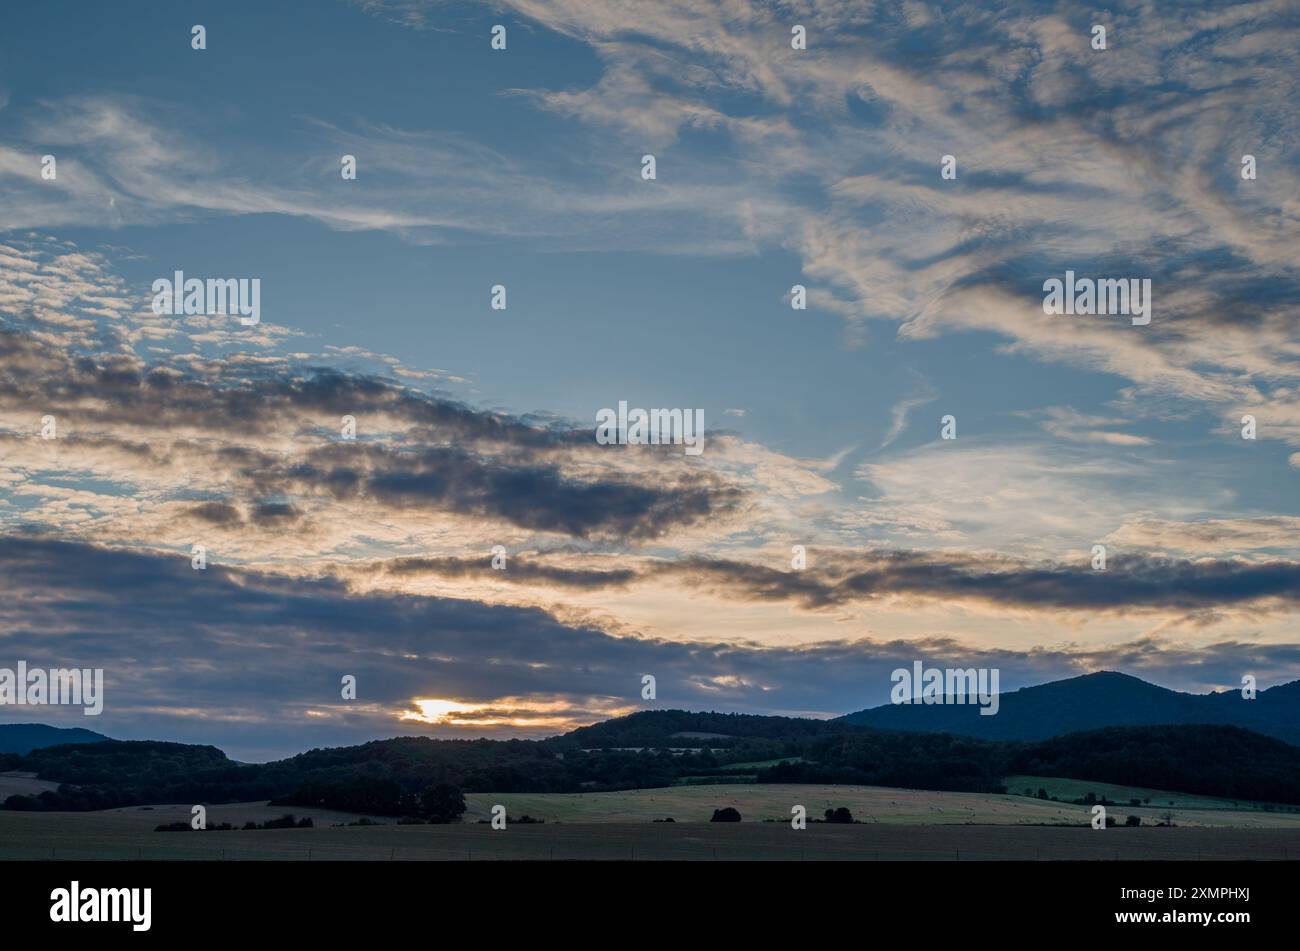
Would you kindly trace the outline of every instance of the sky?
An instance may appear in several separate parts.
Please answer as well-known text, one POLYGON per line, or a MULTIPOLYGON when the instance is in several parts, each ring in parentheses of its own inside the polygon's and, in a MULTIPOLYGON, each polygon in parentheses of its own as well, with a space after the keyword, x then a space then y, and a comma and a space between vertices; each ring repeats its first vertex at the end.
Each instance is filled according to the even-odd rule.
POLYGON ((0 721, 83 726, 120 738, 211 743, 249 762, 386 736, 542 736, 640 709, 683 708, 828 717, 887 702, 897 666, 998 667, 1003 691, 1107 668, 1195 692, 1300 679, 1300 332, 1300 10, 1293 2, 960 4, 863 0, 560 0, 78 4, 7 4, 0 52, 0 666, 104 668, 104 709, 0 707, 0 721), (179 271, 189 278, 259 280, 261 318, 155 312, 153 283, 179 271), (1151 319, 1045 312, 1044 281, 1078 277, 1150 280, 1151 319), (597 414, 620 405, 702 411, 703 447, 598 443, 597 414))

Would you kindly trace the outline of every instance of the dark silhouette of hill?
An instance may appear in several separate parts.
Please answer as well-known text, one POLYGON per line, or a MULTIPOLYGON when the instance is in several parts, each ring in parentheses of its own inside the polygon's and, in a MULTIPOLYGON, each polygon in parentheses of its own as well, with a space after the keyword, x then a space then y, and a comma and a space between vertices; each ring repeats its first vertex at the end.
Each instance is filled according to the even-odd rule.
POLYGON ((1232 799, 1300 804, 1300 790, 1295 784, 1300 771, 1300 748, 1233 726, 1110 727, 1017 746, 1007 762, 1008 772, 1044 776, 1057 776, 1192 793, 1232 799))
POLYGON ((1169 690, 1122 673, 1105 671, 1000 694, 1000 706, 996 715, 982 716, 978 704, 889 704, 849 714, 833 722, 886 730, 947 733, 994 740, 1037 740, 1105 727, 1207 724, 1236 726, 1300 746, 1300 680, 1261 691, 1254 700, 1245 700, 1238 690, 1198 695, 1169 690))
POLYGON ((84 730, 61 730, 35 724, 0 728, 0 733, 45 743, 22 754, 0 752, 0 769, 24 770, 61 784, 57 790, 6 799, 4 808, 86 810, 165 802, 223 802, 260 800, 392 815, 424 815, 427 804, 467 792, 573 792, 666 787, 678 782, 848 783, 979 792, 997 791, 1008 774, 1045 775, 1234 798, 1300 804, 1300 681, 1272 688, 1247 701, 1237 692, 1195 695, 1165 689, 1123 674, 1104 672, 1004 693, 997 716, 981 716, 976 705, 890 705, 830 720, 674 710, 643 711, 542 740, 445 740, 405 737, 308 752, 267 764, 237 764, 215 747, 147 741, 115 741, 84 730), (93 742, 67 743, 75 734, 89 734, 93 742))
POLYGON ((565 749, 661 747, 730 747, 745 739, 782 737, 787 738, 819 736, 846 732, 846 725, 842 722, 789 717, 674 710, 656 710, 639 712, 577 729, 548 742, 565 749))
POLYGON ((145 741, 109 741, 42 748, 23 756, 0 754, 0 768, 27 770, 61 785, 37 796, 11 795, 2 805, 13 810, 89 810, 170 802, 211 803, 258 800, 397 816, 423 816, 432 802, 453 800, 462 792, 586 792, 671 786, 678 782, 840 783, 973 792, 999 792, 1008 774, 1044 775, 1172 790, 1236 799, 1300 804, 1300 748, 1237 727, 1210 725, 1124 726, 1077 733, 1038 742, 981 740, 944 733, 885 731, 839 723, 774 717, 735 719, 734 715, 654 711, 606 724, 604 736, 622 744, 628 736, 674 738, 683 731, 713 736, 701 742, 731 744, 683 753, 661 748, 601 749, 585 745, 602 737, 592 728, 552 740, 440 740, 406 737, 332 749, 319 749, 269 764, 236 764, 215 747, 145 741), (722 728, 738 725, 751 735, 721 739, 722 728))
POLYGON ((0 753, 26 754, 36 749, 65 744, 102 742, 111 738, 83 728, 61 728, 35 723, 0 725, 0 753))

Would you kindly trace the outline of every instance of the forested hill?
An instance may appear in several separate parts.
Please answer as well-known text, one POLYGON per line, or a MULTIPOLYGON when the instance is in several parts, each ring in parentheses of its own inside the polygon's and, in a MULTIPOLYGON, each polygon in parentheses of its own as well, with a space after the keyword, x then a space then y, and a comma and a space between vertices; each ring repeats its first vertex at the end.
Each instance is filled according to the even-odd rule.
POLYGON ((1000 694, 997 715, 982 715, 976 703, 888 704, 840 717, 837 723, 889 730, 945 732, 993 740, 1036 740, 1110 726, 1146 726, 1188 724, 1234 725, 1300 746, 1300 680, 1259 691, 1253 699, 1247 699, 1239 689, 1199 695, 1171 690, 1119 672, 1104 671, 1000 694))
POLYGON ((548 742, 561 749, 663 747, 731 747, 748 739, 763 738, 793 739, 856 732, 855 728, 842 722, 801 718, 676 710, 654 710, 635 713, 577 729, 548 742))
POLYGON ((63 744, 100 742, 110 739, 106 736, 83 728, 62 728, 35 723, 23 724, 0 724, 0 753, 25 754, 35 749, 63 744))
POLYGON ((210 803, 263 800, 402 816, 432 787, 451 786, 466 792, 576 792, 663 787, 680 782, 838 783, 997 793, 1008 774, 1043 775, 1164 789, 1237 799, 1300 803, 1300 748, 1231 726, 1113 727, 1034 743, 986 741, 934 733, 894 732, 811 721, 658 711, 610 725, 603 734, 593 728, 547 741, 440 740, 407 737, 310 752, 269 764, 237 764, 213 747, 172 743, 109 741, 42 748, 23 756, 0 754, 0 769, 23 770, 62 784, 56 792, 6 798, 4 808, 80 810, 158 803, 210 803), (647 749, 595 749, 601 740, 636 747, 629 738, 669 737, 668 743, 646 743, 647 749), (662 748, 681 745, 702 747, 686 754, 662 748), (718 735, 729 726, 749 735, 718 735), (681 733, 715 734, 688 741, 681 733))

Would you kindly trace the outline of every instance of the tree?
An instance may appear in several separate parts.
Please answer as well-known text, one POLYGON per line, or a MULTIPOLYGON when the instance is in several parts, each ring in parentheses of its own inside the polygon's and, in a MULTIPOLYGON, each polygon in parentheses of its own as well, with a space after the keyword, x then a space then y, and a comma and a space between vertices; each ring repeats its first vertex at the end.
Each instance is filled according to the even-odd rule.
POLYGON ((711 821, 716 822, 739 822, 743 820, 738 810, 732 807, 724 807, 714 811, 711 821))
POLYGON ((1135 827, 1140 826, 1141 820, 1139 816, 1133 815, 1129 815, 1126 820, 1125 825, 1128 827, 1135 827))
POLYGON ((461 788, 450 784, 442 783, 425 788, 419 798, 420 816, 433 823, 451 823, 459 821, 467 806, 461 788))
POLYGON ((827 809, 825 812, 825 821, 829 823, 846 824, 851 824, 853 821, 850 810, 846 807, 839 807, 835 809, 827 809))

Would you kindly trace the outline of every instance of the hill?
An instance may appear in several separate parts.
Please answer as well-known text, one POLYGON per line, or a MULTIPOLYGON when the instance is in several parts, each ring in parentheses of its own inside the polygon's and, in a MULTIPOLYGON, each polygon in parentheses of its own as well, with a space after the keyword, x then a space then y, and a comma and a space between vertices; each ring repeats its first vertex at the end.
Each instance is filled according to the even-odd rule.
MULTIPOLYGON (((333 749, 320 749, 268 764, 236 764, 215 747, 141 741, 55 746, 5 758, 7 767, 61 785, 34 795, 13 795, 3 802, 6 809, 80 811, 159 803, 221 803, 273 800, 275 804, 394 816, 415 815, 425 795, 447 786, 468 793, 583 793, 702 784, 839 784, 987 793, 1002 793, 1007 775, 1053 776, 1238 799, 1300 804, 1300 748, 1235 727, 1194 725, 1113 727, 1033 743, 981 740, 941 733, 885 731, 813 721, 767 718, 743 721, 747 729, 767 731, 771 735, 726 738, 731 747, 676 751, 660 748, 598 750, 576 744, 590 741, 592 733, 541 741, 441 740, 407 737, 333 749)), ((639 736, 678 734, 683 716, 713 727, 725 722, 675 710, 644 714, 631 729, 639 736)), ((626 737, 616 722, 609 736, 626 737)))
POLYGON ((762 738, 790 739, 853 732, 852 726, 842 722, 789 717, 675 710, 654 710, 639 712, 577 729, 548 742, 560 749, 604 749, 694 747, 732 747, 746 740, 762 738))
POLYGON ((36 749, 64 744, 104 742, 111 738, 83 728, 59 728, 41 724, 29 723, 27 724, 0 724, 0 754, 9 753, 24 755, 36 749))
POLYGON ((1233 726, 1165 726, 1161 727, 1120 727, 1078 733, 1017 747, 1008 760, 1008 772, 1093 780, 1131 786, 1158 788, 1225 798, 1300 804, 1300 748, 1233 726))
POLYGON ((833 722, 896 731, 942 732, 985 739, 1032 741, 1105 727, 1207 724, 1236 726, 1300 746, 1300 680, 1261 691, 1254 700, 1245 700, 1238 690, 1199 695, 1170 690, 1125 674, 1107 671, 1025 688, 1001 695, 998 714, 984 717, 976 705, 950 704, 890 704, 849 714, 833 722))

